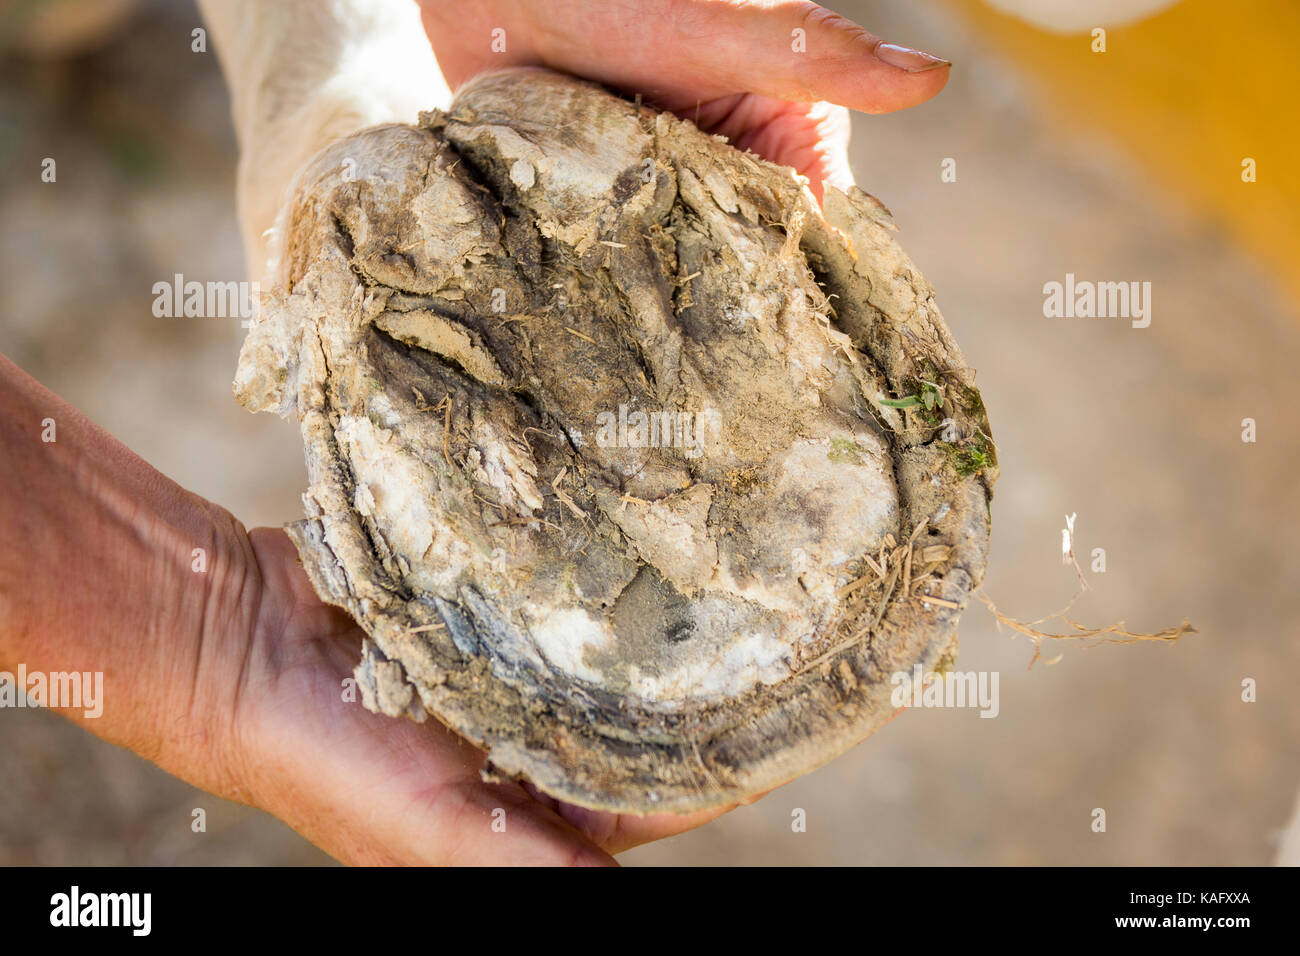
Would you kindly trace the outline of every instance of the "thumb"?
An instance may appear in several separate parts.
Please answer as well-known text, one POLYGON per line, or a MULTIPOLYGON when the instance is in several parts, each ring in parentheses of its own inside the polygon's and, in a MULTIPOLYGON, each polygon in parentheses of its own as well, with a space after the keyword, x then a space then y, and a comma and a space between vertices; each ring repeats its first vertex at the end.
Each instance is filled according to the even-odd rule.
POLYGON ((700 44, 693 57, 700 79, 776 98, 804 102, 823 100, 867 113, 885 113, 917 105, 936 95, 946 84, 951 63, 937 56, 883 40, 856 23, 816 4, 802 1, 743 7, 709 4, 705 7, 717 20, 715 37, 700 44))
POLYGON ((826 101, 869 113, 891 112, 921 103, 938 94, 948 79, 950 61, 883 40, 856 23, 807 0, 757 0, 746 4, 727 0, 647 0, 615 15, 611 5, 560 1, 548 6, 548 17, 529 23, 530 60, 626 89, 653 95, 667 109, 684 109, 698 102, 738 93, 754 93, 777 99, 803 102, 826 101))

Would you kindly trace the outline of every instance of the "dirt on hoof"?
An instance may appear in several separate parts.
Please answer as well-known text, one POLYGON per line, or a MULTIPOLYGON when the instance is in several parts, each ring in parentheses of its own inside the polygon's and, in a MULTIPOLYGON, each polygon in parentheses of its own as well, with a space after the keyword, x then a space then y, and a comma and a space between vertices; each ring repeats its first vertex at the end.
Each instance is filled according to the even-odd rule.
POLYGON ((246 407, 298 416, 310 474, 306 518, 290 529, 318 594, 352 613, 369 636, 356 672, 366 707, 394 716, 435 717, 489 753, 489 775, 529 781, 561 801, 617 812, 683 812, 734 802, 772 788, 839 755, 893 716, 893 674, 934 669, 955 654, 957 621, 985 567, 996 456, 980 396, 923 278, 895 242, 889 212, 865 192, 827 189, 824 214, 794 172, 739 151, 685 122, 552 72, 522 68, 483 76, 464 88, 447 112, 424 113, 419 126, 376 127, 330 146, 301 171, 279 226, 279 252, 262 315, 243 347, 235 391, 246 407))

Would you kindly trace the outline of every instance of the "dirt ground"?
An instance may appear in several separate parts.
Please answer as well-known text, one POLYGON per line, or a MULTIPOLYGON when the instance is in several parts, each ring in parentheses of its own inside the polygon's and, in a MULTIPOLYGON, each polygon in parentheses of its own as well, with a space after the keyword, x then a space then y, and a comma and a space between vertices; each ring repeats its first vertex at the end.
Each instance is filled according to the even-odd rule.
MULTIPOLYGON (((1230 243, 1222 224, 1191 215, 1161 182, 1096 131, 1052 117, 1026 77, 995 57, 951 10, 896 0, 835 5, 881 34, 942 52, 959 64, 945 93, 923 108, 887 117, 855 117, 854 166, 861 184, 893 209, 904 246, 925 272, 982 388, 1001 457, 986 594, 1009 614, 1031 620, 1066 603, 1074 576, 1059 560, 1063 515, 1076 512, 1076 552, 1105 548, 1107 566, 1071 617, 1152 631, 1189 617, 1199 630, 1177 645, 1069 647, 1060 663, 1026 669, 1033 651, 975 604, 964 618, 958 669, 1000 672, 1000 714, 987 720, 971 709, 909 711, 835 763, 699 830, 623 855, 626 864, 1257 864, 1271 861, 1299 785, 1300 700, 1283 676, 1300 666, 1300 561, 1296 550, 1300 316, 1277 280, 1230 243), (1140 330, 1121 320, 1044 318, 1043 284, 1066 277, 1152 283, 1152 325, 1140 330), (940 163, 957 159, 957 183, 940 182, 940 163), (1257 421, 1258 442, 1240 440, 1245 417, 1257 421), (1092 832, 1093 808, 1107 810, 1107 832, 1092 832), (1242 702, 1244 678, 1258 681, 1258 701, 1242 702), (806 811, 807 832, 792 832, 794 809, 806 811)), ((242 331, 237 320, 154 318, 152 284, 173 276, 222 280, 240 277, 242 258, 233 209, 234 144, 215 58, 188 49, 196 15, 182 3, 153 3, 112 46, 64 65, 3 61, 0 79, 0 350, 174 479, 235 511, 250 527, 298 518, 305 479, 296 427, 237 407, 229 390, 242 331), (43 156, 59 157, 57 188, 38 181, 43 156)), ((42 711, 0 711, 0 863, 326 864, 328 858, 266 814, 213 799, 42 711), (207 833, 190 832, 194 807, 208 810, 207 833)))

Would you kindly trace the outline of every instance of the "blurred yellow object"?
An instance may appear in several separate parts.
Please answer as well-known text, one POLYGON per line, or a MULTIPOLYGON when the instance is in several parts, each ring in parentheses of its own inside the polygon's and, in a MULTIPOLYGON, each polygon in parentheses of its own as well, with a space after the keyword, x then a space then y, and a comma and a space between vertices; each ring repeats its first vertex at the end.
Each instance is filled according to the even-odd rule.
POLYGON ((1300 300, 1300 112, 1295 103, 1300 91, 1300 3, 1295 0, 1187 0, 1137 23, 1105 27, 1105 52, 1095 52, 1092 28, 1068 35, 1049 32, 995 10, 979 0, 959 0, 959 8, 992 44, 1029 71, 1057 108, 1057 119, 1074 127, 1106 129, 1151 170, 1154 176, 1224 225, 1237 240, 1271 266, 1300 300), (1256 182, 1243 180, 1251 159, 1256 182))

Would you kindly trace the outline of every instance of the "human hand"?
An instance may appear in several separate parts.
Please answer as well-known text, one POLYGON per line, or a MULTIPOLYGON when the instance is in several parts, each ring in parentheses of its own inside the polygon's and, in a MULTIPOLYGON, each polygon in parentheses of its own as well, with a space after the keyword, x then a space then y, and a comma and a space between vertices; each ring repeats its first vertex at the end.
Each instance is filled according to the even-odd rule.
POLYGON ((947 81, 950 63, 932 55, 885 42, 849 20, 806 0, 486 0, 470 5, 442 0, 420 0, 424 25, 445 78, 453 90, 483 70, 522 65, 542 65, 645 96, 649 100, 776 163, 791 166, 806 177, 819 201, 824 180, 844 189, 853 182, 847 155, 850 108, 870 113, 890 112, 922 103, 937 94, 947 81))
POLYGON ((0 503, 0 539, 16 546, 0 549, 0 671, 14 672, 21 662, 32 673, 98 672, 103 678, 98 714, 82 709, 80 701, 46 702, 95 735, 136 752, 206 792, 265 809, 340 860, 351 863, 456 864, 611 863, 611 853, 696 826, 722 812, 642 817, 601 814, 559 803, 517 784, 485 784, 479 775, 486 756, 433 719, 421 725, 372 713, 344 696, 344 682, 360 657, 362 632, 348 615, 318 599, 285 532, 264 527, 248 533, 229 512, 174 484, 0 355, 0 503), (43 423, 57 423, 57 441, 42 441, 43 423), (505 810, 505 832, 492 828, 496 808, 505 810))
MULTIPOLYGON (((10 549, 0 564, 0 663, 23 661, 38 669, 103 671, 110 700, 102 719, 70 718, 206 790, 269 810, 339 859, 357 863, 610 862, 609 853, 697 826, 722 810, 686 816, 622 817, 562 806, 519 785, 482 783, 484 755, 432 720, 421 726, 372 714, 342 698, 342 684, 358 658, 362 633, 346 614, 318 600, 284 532, 261 528, 250 535, 226 512, 172 484, 12 366, 0 361, 0 446, 8 466, 0 479, 0 499, 25 503, 0 514, 6 540, 42 540, 43 550, 10 549), (59 443, 42 444, 28 427, 50 415, 60 422, 59 443), (189 562, 197 544, 212 554, 209 571, 197 575, 189 562), (507 811, 504 834, 490 827, 495 808, 507 811)), ((448 80, 454 87, 482 69, 532 63, 550 66, 642 94, 736 143, 804 173, 819 196, 822 180, 848 184, 846 107, 879 113, 923 102, 944 86, 947 63, 882 43, 859 27, 811 3, 704 0, 485 2, 466 6, 426 0, 423 17, 448 80), (506 29, 506 53, 491 53, 491 31, 506 29), (803 30, 806 54, 793 51, 794 30, 803 30)))
POLYGON ((233 711, 216 725, 233 728, 235 797, 269 810, 340 861, 364 864, 608 864, 612 853, 689 829, 719 815, 723 809, 687 815, 636 816, 599 813, 556 802, 528 786, 484 783, 479 775, 486 756, 433 719, 421 725, 376 714, 343 700, 342 686, 358 659, 362 632, 347 613, 320 602, 298 560, 295 548, 282 530, 254 529, 246 567, 230 569, 248 583, 237 590, 247 599, 254 594, 257 611, 242 655, 231 646, 223 669, 208 668, 206 679, 230 685, 204 698, 233 701, 233 711), (505 832, 493 830, 493 810, 505 810, 505 832))

